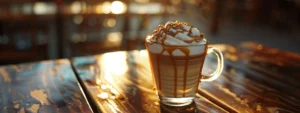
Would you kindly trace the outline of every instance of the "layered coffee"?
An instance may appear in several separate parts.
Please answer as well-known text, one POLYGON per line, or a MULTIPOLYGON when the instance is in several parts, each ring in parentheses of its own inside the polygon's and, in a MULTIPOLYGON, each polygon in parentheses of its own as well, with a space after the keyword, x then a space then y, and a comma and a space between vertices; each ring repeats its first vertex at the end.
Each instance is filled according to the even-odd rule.
POLYGON ((164 25, 160 25, 151 35, 146 38, 146 44, 149 54, 150 63, 152 71, 153 77, 157 91, 159 96, 174 98, 187 97, 191 97, 195 96, 196 91, 202 75, 201 73, 203 64, 206 54, 207 46, 207 42, 204 37, 204 35, 200 33, 198 29, 186 23, 177 21, 175 22, 169 22, 164 25))

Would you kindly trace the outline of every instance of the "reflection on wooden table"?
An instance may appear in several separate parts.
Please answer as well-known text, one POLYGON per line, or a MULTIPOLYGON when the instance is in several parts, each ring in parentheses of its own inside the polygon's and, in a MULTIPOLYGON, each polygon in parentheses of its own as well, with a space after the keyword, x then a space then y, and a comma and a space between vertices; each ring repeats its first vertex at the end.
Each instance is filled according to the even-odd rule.
MULTIPOLYGON (((154 92, 149 64, 146 50, 139 51, 121 52, 116 52, 99 55, 84 57, 77 57, 72 60, 77 74, 83 83, 83 87, 87 90, 87 95, 92 97, 90 102, 95 103, 99 111, 106 112, 251 112, 300 112, 299 108, 299 104, 300 91, 298 90, 300 86, 299 81, 299 77, 300 61, 299 55, 292 53, 284 52, 270 48, 266 48, 261 45, 257 45, 253 43, 246 43, 237 47, 226 45, 213 45, 223 51, 225 59, 225 68, 221 76, 215 82, 202 82, 199 87, 197 97, 192 105, 178 108, 170 107, 160 104, 154 92)), ((216 63, 216 59, 212 59, 213 57, 207 56, 203 73, 209 73, 210 70, 214 70, 216 63)))
POLYGON ((74 59, 73 62, 76 70, 84 85, 87 89, 89 94, 95 102, 102 112, 127 112, 131 113, 136 112, 147 112, 174 111, 174 110, 178 111, 187 112, 206 111, 211 112, 211 111, 226 112, 221 108, 217 107, 207 100, 203 99, 199 95, 196 102, 192 105, 184 107, 177 108, 160 105, 159 101, 156 96, 153 90, 153 86, 151 76, 150 68, 148 64, 148 59, 146 51, 133 51, 129 52, 120 52, 108 53, 101 55, 97 56, 85 57, 79 57, 74 59), (196 103, 201 104, 201 106, 194 104, 196 103))
POLYGON ((72 69, 69 61, 65 59, 61 59, 63 60, 46 61, 35 63, 29 63, 25 64, 4 66, 0 67, 0 112, 3 113, 43 113, 66 113, 68 112, 73 113, 77 112, 90 113, 92 112, 89 106, 80 89, 81 88, 72 69))

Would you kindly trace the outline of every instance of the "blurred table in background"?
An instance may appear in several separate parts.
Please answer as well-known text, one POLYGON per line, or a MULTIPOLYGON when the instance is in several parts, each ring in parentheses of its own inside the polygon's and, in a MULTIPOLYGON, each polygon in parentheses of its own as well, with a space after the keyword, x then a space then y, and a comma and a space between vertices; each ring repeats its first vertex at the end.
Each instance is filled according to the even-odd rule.
MULTIPOLYGON (((156 28, 158 24, 163 24, 170 20, 176 20, 187 21, 199 29, 206 34, 217 34, 225 30, 221 26, 234 24, 251 25, 271 25, 271 27, 287 30, 299 30, 300 23, 299 18, 300 6, 300 2, 287 0, 276 0, 272 1, 266 0, 175 0, 148 0, 100 1, 93 0, 85 1, 64 1, 60 0, 52 1, 24 0, 13 0, 9 1, 0 1, 0 65, 49 59, 64 58, 68 58, 76 56, 90 55, 121 50, 127 50, 144 49, 143 42, 147 34, 149 34, 156 28)), ((264 37, 260 33, 257 37, 259 39, 264 37)), ((246 35, 245 38, 252 39, 256 37, 251 37, 246 35)), ((223 36, 217 36, 217 38, 223 38, 223 36)), ((283 38, 290 38, 285 36, 280 36, 283 38)))
POLYGON ((35 61, 48 59, 63 58, 76 56, 89 55, 121 50, 136 49, 136 45, 141 45, 131 42, 141 42, 136 40, 144 40, 145 36, 149 33, 149 23, 148 18, 157 17, 159 18, 155 24, 166 22, 165 18, 173 14, 177 11, 171 3, 167 1, 142 1, 144 0, 134 1, 129 0, 123 1, 59 1, 61 0, 53 1, 22 0, 20 1, 12 0, 14 1, 0 1, 0 57, 0 65, 15 63, 35 61))

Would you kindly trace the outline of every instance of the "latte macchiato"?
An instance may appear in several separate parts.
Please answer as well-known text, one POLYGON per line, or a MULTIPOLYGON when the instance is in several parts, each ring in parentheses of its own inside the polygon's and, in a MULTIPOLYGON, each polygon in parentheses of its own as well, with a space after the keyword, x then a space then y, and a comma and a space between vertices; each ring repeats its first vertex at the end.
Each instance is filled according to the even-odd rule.
MULTIPOLYGON (((202 78, 202 74, 201 74, 206 54, 208 49, 207 42, 202 33, 196 28, 186 23, 178 22, 168 22, 164 25, 160 25, 153 33, 146 38, 146 46, 148 51, 152 73, 158 96, 164 104, 175 106, 180 106, 185 105, 192 102, 192 99, 195 95, 202 78)), ((219 52, 215 49, 213 49, 214 52, 219 52)), ((216 53, 219 55, 220 53, 216 53)))

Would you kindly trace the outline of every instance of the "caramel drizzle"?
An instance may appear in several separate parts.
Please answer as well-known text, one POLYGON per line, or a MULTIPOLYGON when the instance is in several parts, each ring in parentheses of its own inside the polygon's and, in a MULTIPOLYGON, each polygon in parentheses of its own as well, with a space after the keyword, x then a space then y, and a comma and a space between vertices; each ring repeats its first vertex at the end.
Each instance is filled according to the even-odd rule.
POLYGON ((192 38, 191 40, 181 40, 184 41, 186 43, 191 44, 189 43, 195 42, 199 42, 204 38, 204 34, 202 33, 201 32, 200 36, 192 36, 192 30, 194 27, 186 23, 182 23, 178 21, 177 21, 174 23, 168 24, 167 26, 161 25, 159 25, 157 29, 153 32, 153 37, 156 41, 157 42, 162 42, 160 43, 165 44, 165 41, 167 37, 165 36, 169 35, 173 37, 174 37, 179 33, 181 33, 188 32, 188 36, 192 38), (190 26, 190 29, 188 31, 183 28, 183 24, 184 25, 190 26), (177 31, 175 33, 170 31, 171 28, 175 30, 177 31), (178 31, 178 29, 181 29, 181 31, 178 31))
MULTIPOLYGON (((178 49, 184 53, 186 57, 185 59, 186 61, 184 73, 184 91, 183 95, 185 95, 186 85, 186 80, 188 68, 188 63, 189 61, 188 56, 190 52, 190 51, 187 47, 175 46, 164 46, 163 44, 163 49, 161 53, 160 52, 159 56, 163 54, 164 51, 167 51, 170 56, 171 60, 172 59, 174 74, 174 97, 177 97, 177 80, 178 76, 177 69, 177 65, 174 58, 173 59, 173 55, 172 52, 177 49, 178 49)), ((157 61, 157 66, 159 66, 159 62, 159 58, 157 61)), ((160 74, 159 74, 158 73, 159 81, 160 83, 160 74)), ((159 67, 158 68, 158 72, 160 73, 160 70, 159 67)))

